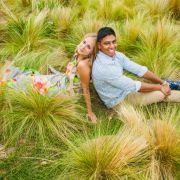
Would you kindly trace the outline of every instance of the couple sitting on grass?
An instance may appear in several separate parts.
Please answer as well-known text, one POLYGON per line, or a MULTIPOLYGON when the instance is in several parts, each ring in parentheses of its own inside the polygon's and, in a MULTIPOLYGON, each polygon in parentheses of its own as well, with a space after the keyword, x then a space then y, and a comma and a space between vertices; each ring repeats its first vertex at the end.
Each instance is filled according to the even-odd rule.
POLYGON ((68 92, 72 95, 75 89, 81 85, 87 109, 87 117, 94 123, 96 123, 97 117, 92 111, 90 94, 89 89, 89 85, 91 77, 92 76, 94 86, 100 98, 108 108, 112 108, 118 111, 123 101, 127 101, 135 105, 145 105, 162 101, 173 102, 180 102, 180 90, 180 81, 165 81, 156 76, 153 72, 149 71, 147 67, 139 65, 130 60, 123 54, 116 51, 117 44, 116 41, 116 35, 113 29, 109 27, 103 27, 98 32, 98 34, 91 33, 86 35, 77 47, 71 62, 67 65, 65 74, 58 72, 50 66, 49 67, 51 74, 47 75, 42 75, 37 72, 32 72, 32 70, 25 70, 12 66, 6 69, 1 81, 1 83, 6 82, 7 86, 14 88, 18 88, 26 90, 26 86, 30 84, 42 94, 46 93, 50 96, 62 92, 64 93, 68 92), (153 82, 154 84, 136 81, 122 74, 124 69, 128 71, 153 82), (96 55, 96 47, 98 51, 96 55))

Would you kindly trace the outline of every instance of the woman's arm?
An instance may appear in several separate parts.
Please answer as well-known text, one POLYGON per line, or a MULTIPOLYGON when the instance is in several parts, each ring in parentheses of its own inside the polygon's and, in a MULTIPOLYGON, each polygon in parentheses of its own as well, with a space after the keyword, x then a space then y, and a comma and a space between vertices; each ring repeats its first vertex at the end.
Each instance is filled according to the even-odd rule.
POLYGON ((93 123, 96 123, 96 119, 97 119, 95 114, 93 113, 91 105, 90 93, 89 88, 90 78, 90 74, 91 68, 90 70, 89 62, 85 60, 83 61, 82 61, 78 63, 78 68, 77 66, 78 73, 80 77, 82 89, 83 89, 83 93, 86 104, 87 110, 87 114, 90 119, 93 123))

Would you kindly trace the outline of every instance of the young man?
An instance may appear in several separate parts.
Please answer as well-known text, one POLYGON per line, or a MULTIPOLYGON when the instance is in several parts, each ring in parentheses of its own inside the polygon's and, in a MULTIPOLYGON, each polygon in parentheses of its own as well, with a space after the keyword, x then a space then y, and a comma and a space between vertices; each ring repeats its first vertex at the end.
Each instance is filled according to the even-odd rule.
POLYGON ((108 108, 113 108, 125 99, 132 104, 138 105, 144 105, 158 102, 163 101, 171 101, 180 102, 180 92, 176 91, 171 91, 171 90, 167 82, 163 81, 152 72, 147 69, 147 67, 139 65, 128 59, 125 55, 121 53, 116 51, 117 44, 116 43, 116 35, 113 29, 109 27, 103 27, 98 31, 97 40, 98 49, 99 51, 93 64, 92 73, 92 77, 94 86, 97 92, 102 100, 108 108), (150 84, 134 80, 122 74, 124 69, 128 71, 153 82, 155 84, 150 84))

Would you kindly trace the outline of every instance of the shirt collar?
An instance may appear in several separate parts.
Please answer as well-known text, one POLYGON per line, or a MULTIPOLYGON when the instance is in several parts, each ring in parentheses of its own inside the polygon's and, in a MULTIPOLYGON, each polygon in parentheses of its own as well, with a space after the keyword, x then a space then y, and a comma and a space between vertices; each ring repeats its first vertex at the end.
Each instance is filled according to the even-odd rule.
POLYGON ((112 57, 107 55, 101 51, 98 51, 97 58, 98 56, 101 62, 106 64, 110 64, 115 60, 116 56, 116 54, 112 57))

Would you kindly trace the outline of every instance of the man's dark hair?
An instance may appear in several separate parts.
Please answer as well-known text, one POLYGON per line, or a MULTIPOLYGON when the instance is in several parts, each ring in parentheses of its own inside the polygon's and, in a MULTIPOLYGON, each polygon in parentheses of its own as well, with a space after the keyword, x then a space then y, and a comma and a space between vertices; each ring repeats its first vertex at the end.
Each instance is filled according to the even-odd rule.
POLYGON ((115 31, 110 27, 103 27, 99 29, 97 36, 97 42, 99 42, 105 37, 109 35, 114 35, 116 37, 115 31))

